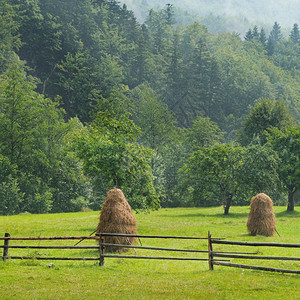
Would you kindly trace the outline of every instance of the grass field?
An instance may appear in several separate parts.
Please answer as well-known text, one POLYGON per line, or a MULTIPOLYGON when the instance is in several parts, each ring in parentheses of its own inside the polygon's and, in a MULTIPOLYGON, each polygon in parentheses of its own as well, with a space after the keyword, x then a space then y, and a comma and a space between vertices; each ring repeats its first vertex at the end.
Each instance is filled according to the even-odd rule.
MULTIPOLYGON (((0 262, 0 299, 7 299, 300 299, 300 275, 284 274, 231 268, 216 266, 214 271, 208 271, 208 262, 143 260, 112 258, 105 258, 105 267, 99 267, 97 262, 40 261, 32 260, 0 262), (49 268, 45 265, 54 262, 54 267, 49 268)), ((246 225, 249 207, 232 207, 229 215, 224 217, 222 207, 217 208, 186 208, 164 209, 146 214, 136 214, 139 234, 193 236, 206 237, 209 230, 213 237, 223 237, 229 240, 292 243, 300 244, 300 208, 296 206, 296 213, 288 214, 285 207, 275 207, 277 228, 281 236, 267 237, 248 235, 246 225)), ((79 213, 11 216, 0 217, 0 236, 7 232, 14 236, 53 236, 88 235, 95 230, 98 220, 99 212, 83 212, 79 213)), ((208 241, 164 240, 142 239, 143 245, 151 246, 206 250, 208 241)), ((300 257, 300 249, 266 248, 251 248, 215 245, 213 250, 258 251, 264 255, 300 257)), ((36 255, 49 256, 98 256, 97 251, 85 250, 40 250, 36 255)), ((300 262, 258 261, 237 261, 242 263, 300 270, 300 262)), ((188 257, 196 254, 163 253, 146 250, 137 250, 137 255, 163 256, 167 255, 188 257)), ((27 243, 38 245, 74 245, 74 241, 32 241, 27 243)), ((20 250, 10 248, 10 256, 19 254, 20 250)), ((35 250, 23 250, 22 255, 32 255, 35 250)), ((96 241, 84 241, 80 245, 94 245, 96 241)), ((206 258, 208 254, 197 254, 201 258, 206 258)), ((12 241, 10 245, 27 242, 12 241)), ((136 255, 133 251, 128 253, 136 255)))

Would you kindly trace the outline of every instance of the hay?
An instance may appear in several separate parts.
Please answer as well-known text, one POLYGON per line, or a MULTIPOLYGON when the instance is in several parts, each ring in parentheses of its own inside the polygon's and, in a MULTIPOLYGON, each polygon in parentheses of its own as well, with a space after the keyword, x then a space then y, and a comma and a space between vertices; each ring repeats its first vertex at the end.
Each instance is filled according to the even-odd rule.
MULTIPOLYGON (((101 211, 99 223, 97 229, 97 233, 114 233, 133 234, 137 234, 137 225, 136 220, 132 212, 132 210, 123 193, 121 189, 114 188, 107 193, 107 197, 101 211)), ((121 244, 130 245, 135 242, 136 238, 126 237, 104 237, 104 243, 121 244)), ((109 246, 105 246, 105 252, 113 252, 125 250, 119 247, 109 246)))
POLYGON ((273 208, 273 203, 270 197, 263 193, 260 193, 253 197, 251 201, 250 208, 250 212, 248 217, 247 226, 248 230, 251 235, 256 235, 273 236, 276 230, 275 219, 273 208))

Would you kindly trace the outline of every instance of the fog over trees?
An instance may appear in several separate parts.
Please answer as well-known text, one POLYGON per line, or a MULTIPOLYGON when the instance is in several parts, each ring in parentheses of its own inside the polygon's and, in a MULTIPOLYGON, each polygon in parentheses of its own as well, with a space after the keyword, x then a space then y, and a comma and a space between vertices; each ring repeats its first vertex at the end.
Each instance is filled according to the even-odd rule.
POLYGON ((201 18, 204 22, 208 22, 207 16, 212 15, 211 17, 220 18, 224 18, 228 23, 228 31, 235 31, 243 34, 248 25, 253 23, 260 24, 267 28, 271 26, 276 21, 280 23, 283 27, 290 27, 295 23, 300 23, 300 1, 296 0, 210 0, 126 0, 120 0, 120 3, 125 3, 129 9, 133 10, 139 21, 144 21, 148 13, 149 9, 161 9, 167 4, 171 4, 176 8, 179 20, 183 22, 187 22, 193 19, 201 18), (229 22, 227 18, 231 19, 229 22))

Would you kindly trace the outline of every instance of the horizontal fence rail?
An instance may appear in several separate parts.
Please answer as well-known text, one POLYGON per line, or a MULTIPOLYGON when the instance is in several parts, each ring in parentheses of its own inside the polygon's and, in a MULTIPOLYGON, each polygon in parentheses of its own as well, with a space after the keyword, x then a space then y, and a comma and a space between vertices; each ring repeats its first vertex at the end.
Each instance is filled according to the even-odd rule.
MULTIPOLYGON (((14 246, 10 245, 9 248, 12 249, 76 249, 80 250, 85 249, 99 249, 99 246, 29 246, 25 245, 19 246, 14 246)), ((0 248, 7 248, 7 246, 2 245, 0 248)))
MULTIPOLYGON (((104 254, 103 257, 112 258, 119 258, 136 259, 141 259, 166 260, 177 260, 194 261, 208 261, 208 259, 194 258, 175 257, 162 257, 144 256, 136 256, 118 255, 108 255, 104 254)), ((227 259, 226 261, 228 261, 227 259)))
POLYGON ((30 240, 82 240, 80 239, 85 240, 92 239, 97 240, 100 238, 97 236, 65 236, 47 237, 14 237, 8 236, 10 237, 4 236, 6 237, 0 237, 0 240, 25 240, 23 241, 30 240))
POLYGON ((58 260, 75 261, 99 261, 99 258, 97 257, 48 257, 30 256, 9 256, 9 259, 13 259, 28 260, 58 260))
POLYGON ((279 243, 275 243, 259 242, 245 242, 233 241, 229 241, 218 239, 213 238, 211 239, 214 244, 234 245, 247 246, 260 246, 275 247, 294 248, 300 248, 300 244, 279 243))
MULTIPOLYGON (((177 236, 163 236, 147 235, 129 234, 108 233, 99 233, 95 235, 98 236, 112 236, 125 237, 129 237, 146 238, 165 239, 181 239, 194 240, 192 239, 199 240, 206 240, 209 238, 205 237, 195 237, 177 236)), ((220 240, 223 238, 215 238, 215 240, 220 240)))
POLYGON ((217 261, 213 263, 216 265, 225 266, 230 267, 247 269, 256 270, 266 271, 283 273, 298 274, 300 274, 300 270, 293 270, 285 269, 273 268, 267 267, 255 266, 240 264, 229 263, 217 261))

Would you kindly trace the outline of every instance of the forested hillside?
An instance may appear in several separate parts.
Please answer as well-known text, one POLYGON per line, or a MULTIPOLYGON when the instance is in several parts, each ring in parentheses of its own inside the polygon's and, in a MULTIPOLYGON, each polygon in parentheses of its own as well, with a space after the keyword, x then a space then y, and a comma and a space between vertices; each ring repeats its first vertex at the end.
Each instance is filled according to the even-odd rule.
POLYGON ((150 10, 144 23, 137 22, 134 13, 114 0, 59 1, 55 0, 0 0, 0 213, 77 211, 86 208, 99 209, 107 189, 117 186, 121 187, 135 209, 155 209, 160 206, 197 205, 207 206, 224 204, 226 214, 233 203, 246 204, 255 192, 268 192, 279 203, 288 203, 288 209, 293 210, 296 192, 299 186, 300 50, 300 32, 296 23, 292 26, 288 37, 283 37, 280 24, 276 20, 269 34, 260 26, 252 26, 243 37, 234 33, 213 34, 203 25, 198 22, 179 26, 175 19, 175 8, 170 4, 159 10, 150 10))

